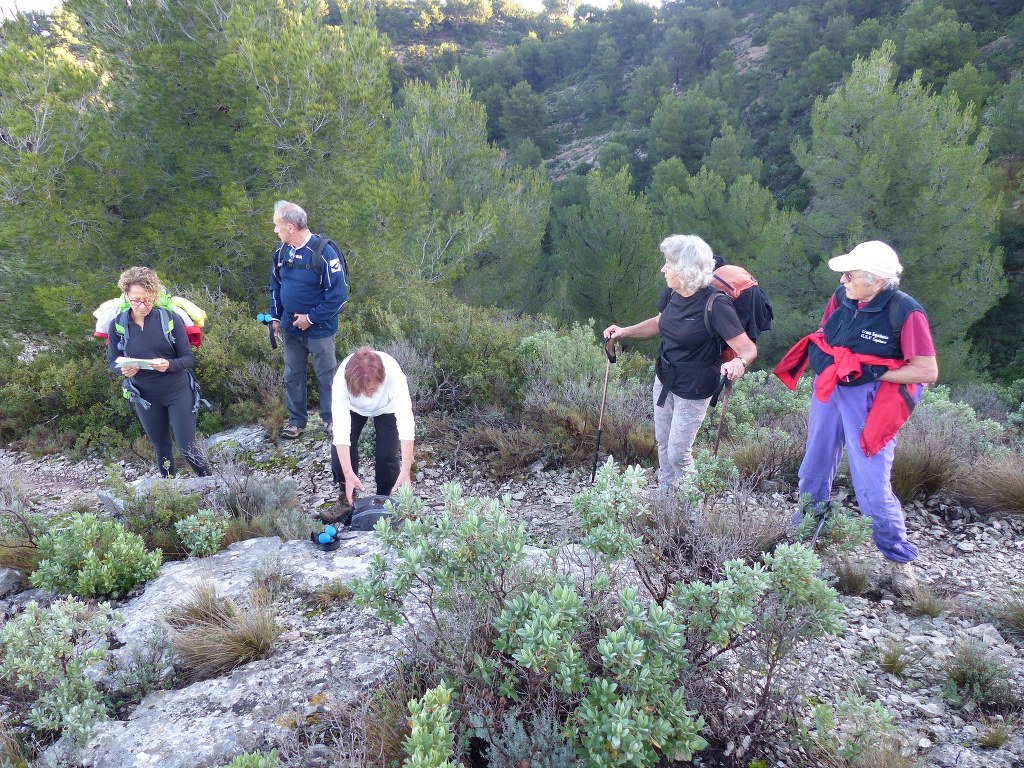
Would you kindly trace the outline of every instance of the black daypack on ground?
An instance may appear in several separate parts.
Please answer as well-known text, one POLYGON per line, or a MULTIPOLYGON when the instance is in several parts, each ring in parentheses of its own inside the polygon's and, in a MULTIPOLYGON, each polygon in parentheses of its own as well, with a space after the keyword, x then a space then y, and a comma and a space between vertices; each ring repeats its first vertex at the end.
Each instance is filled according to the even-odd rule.
POLYGON ((353 500, 353 506, 350 519, 346 524, 353 531, 371 531, 379 519, 388 519, 394 524, 392 512, 386 510, 385 505, 393 500, 389 496, 375 495, 376 496, 360 497, 353 500))
MULTIPOLYGON (((316 234, 317 241, 313 248, 313 256, 309 265, 301 268, 312 269, 318 278, 318 282, 322 285, 322 261, 323 253, 328 244, 332 246, 339 258, 346 285, 351 289, 349 278, 349 269, 345 252, 332 240, 324 234, 316 234)), ((280 258, 281 250, 285 247, 283 243, 276 249, 274 256, 274 263, 278 271, 281 265, 280 258)))

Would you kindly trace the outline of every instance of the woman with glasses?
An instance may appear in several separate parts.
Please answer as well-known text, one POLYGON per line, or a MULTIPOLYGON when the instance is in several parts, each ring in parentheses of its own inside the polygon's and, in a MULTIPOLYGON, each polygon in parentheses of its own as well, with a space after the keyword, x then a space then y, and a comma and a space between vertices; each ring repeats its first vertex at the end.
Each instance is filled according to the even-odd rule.
POLYGON ((199 389, 192 372, 194 358, 184 324, 171 309, 168 297, 155 272, 147 267, 132 267, 121 274, 118 285, 123 293, 125 309, 111 322, 108 334, 108 366, 122 377, 124 395, 134 406, 144 429, 155 450, 157 465, 163 477, 175 477, 176 471, 171 435, 172 431, 180 453, 199 477, 211 474, 205 452, 196 440, 196 416, 200 402, 199 389))
POLYGON ((897 434, 921 396, 923 385, 935 382, 938 376, 936 353, 925 311, 915 299, 898 289, 903 268, 894 249, 882 241, 868 241, 828 261, 828 268, 839 274, 839 284, 826 305, 820 329, 798 342, 776 367, 775 373, 792 389, 807 364, 816 372, 815 393, 811 401, 805 456, 798 473, 801 500, 816 514, 827 514, 833 484, 845 448, 860 513, 871 519, 874 542, 886 561, 883 578, 897 595, 911 596, 918 582, 912 564, 919 551, 908 539, 902 505, 893 492, 890 480, 897 434))

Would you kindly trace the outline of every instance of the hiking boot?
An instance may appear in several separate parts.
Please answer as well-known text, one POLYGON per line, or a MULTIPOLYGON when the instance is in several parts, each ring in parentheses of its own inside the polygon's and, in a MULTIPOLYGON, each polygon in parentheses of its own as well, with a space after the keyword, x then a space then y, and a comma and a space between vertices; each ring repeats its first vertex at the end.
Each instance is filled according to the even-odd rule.
POLYGON ((304 429, 293 424, 288 423, 282 428, 279 435, 282 439, 286 439, 290 440, 299 438, 303 434, 304 429))
POLYGON ((886 568, 886 579, 889 583, 894 594, 906 598, 912 598, 915 594, 918 584, 914 568, 911 562, 900 563, 886 560, 885 564, 886 568))
POLYGON ((347 524, 352 512, 352 507, 346 500, 342 500, 330 508, 316 513, 313 517, 324 523, 328 523, 332 524, 340 522, 343 526, 347 524))

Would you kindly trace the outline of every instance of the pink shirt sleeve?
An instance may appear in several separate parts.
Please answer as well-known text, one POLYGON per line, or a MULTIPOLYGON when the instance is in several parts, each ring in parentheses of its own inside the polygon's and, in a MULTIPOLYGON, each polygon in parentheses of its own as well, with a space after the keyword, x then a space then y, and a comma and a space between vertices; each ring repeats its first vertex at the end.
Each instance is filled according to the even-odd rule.
POLYGON ((900 342, 905 361, 917 356, 937 356, 927 319, 922 311, 913 311, 908 316, 901 330, 900 342))

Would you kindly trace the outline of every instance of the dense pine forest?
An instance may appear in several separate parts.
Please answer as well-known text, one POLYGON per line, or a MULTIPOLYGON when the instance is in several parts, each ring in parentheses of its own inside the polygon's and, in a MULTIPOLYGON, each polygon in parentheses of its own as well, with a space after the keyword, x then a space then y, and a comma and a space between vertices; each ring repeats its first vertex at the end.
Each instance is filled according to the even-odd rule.
POLYGON ((765 365, 816 324, 835 279, 824 261, 862 239, 885 239, 897 249, 906 268, 902 286, 925 305, 935 334, 944 383, 989 385, 1015 409, 1024 360, 1016 331, 1024 320, 1024 222, 1019 159, 1024 145, 1024 11, 1012 0, 681 1, 654 8, 630 1, 605 9, 548 0, 538 15, 492 0, 330 4, 286 0, 68 1, 55 16, 25 15, 0 27, 0 262, 3 338, 0 437, 10 439, 51 418, 46 438, 71 432, 80 447, 116 441, 132 420, 113 394, 92 335, 91 309, 116 293, 115 278, 126 265, 149 264, 178 292, 193 298, 212 314, 199 372, 216 406, 206 429, 266 413, 274 388, 257 369, 270 355, 254 314, 265 309, 273 201, 293 198, 310 212, 313 231, 325 231, 350 252, 352 301, 345 311, 341 344, 407 342, 432 360, 443 405, 517 402, 523 383, 514 343, 539 328, 635 321, 650 314, 660 285, 658 242, 669 233, 697 232, 723 257, 754 272, 774 300, 777 324, 761 346, 765 365))

